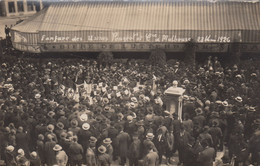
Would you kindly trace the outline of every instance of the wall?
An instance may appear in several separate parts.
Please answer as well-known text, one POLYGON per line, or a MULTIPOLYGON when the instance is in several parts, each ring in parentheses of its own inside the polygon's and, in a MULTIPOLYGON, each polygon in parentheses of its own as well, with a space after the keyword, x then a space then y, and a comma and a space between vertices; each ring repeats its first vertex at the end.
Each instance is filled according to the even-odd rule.
MULTIPOLYGON (((1 14, 2 16, 11 17, 23 16, 32 15, 36 13, 36 9, 35 4, 32 11, 28 11, 27 2, 27 0, 4 0, 0 2, 1 7, 2 11, 1 9, 1 14), (15 12, 10 13, 9 10, 8 3, 10 2, 14 2, 14 10, 15 12), (17 3, 18 1, 23 3, 23 11, 18 12, 18 5, 17 3)), ((38 3, 40 3, 40 7, 42 10, 43 5, 42 4, 42 0, 37 0, 38 3)))

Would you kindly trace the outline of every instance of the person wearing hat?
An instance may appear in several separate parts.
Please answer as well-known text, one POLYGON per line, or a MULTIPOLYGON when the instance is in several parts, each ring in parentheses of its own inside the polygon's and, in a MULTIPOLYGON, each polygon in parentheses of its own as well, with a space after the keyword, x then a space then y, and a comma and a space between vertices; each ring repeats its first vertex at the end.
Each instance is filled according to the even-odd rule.
POLYGON ((58 140, 56 134, 54 132, 54 125, 53 124, 49 124, 47 127, 47 132, 45 134, 45 138, 47 135, 51 135, 53 140, 56 142, 58 142, 58 140))
POLYGON ((64 124, 62 122, 58 122, 56 125, 57 128, 55 130, 55 134, 59 137, 61 133, 66 131, 64 128, 64 124))
POLYGON ((45 143, 45 151, 44 156, 45 154, 46 164, 49 166, 51 166, 55 164, 56 162, 55 154, 53 150, 53 149, 56 144, 57 143, 53 140, 53 136, 50 134, 48 134, 47 137, 47 141, 45 143))
POLYGON ((113 158, 113 153, 114 149, 112 145, 111 146, 112 142, 111 138, 106 138, 103 140, 103 144, 106 148, 106 152, 110 157, 112 161, 113 158))
POLYGON ((82 162, 83 156, 83 149, 82 144, 81 146, 78 142, 78 140, 77 136, 73 136, 72 138, 72 142, 69 147, 68 151, 69 157, 70 165, 74 166, 79 165, 81 166, 83 161, 82 162))
POLYGON ((70 124, 71 126, 68 130, 68 131, 72 131, 74 135, 77 135, 80 130, 81 130, 79 126, 78 128, 78 121, 76 119, 72 119, 74 120, 71 120, 70 124))
POLYGON ((125 165, 126 164, 126 160, 128 152, 128 147, 129 149, 128 145, 129 145, 131 140, 130 135, 129 133, 125 132, 124 133, 124 128, 122 127, 119 128, 119 133, 116 138, 118 145, 116 146, 119 152, 120 162, 121 165, 125 165))
POLYGON ((98 147, 98 151, 99 153, 97 159, 97 165, 100 166, 110 166, 112 162, 111 158, 106 152, 106 147, 102 145, 98 147))
POLYGON ((209 133, 209 128, 210 130, 209 126, 204 126, 202 131, 203 132, 199 134, 198 139, 201 143, 202 141, 206 140, 207 141, 209 146, 212 147, 213 145, 213 141, 212 137, 209 133))
MULTIPOLYGON (((85 123, 82 125, 82 129, 79 131, 78 136, 78 140, 79 144, 81 144, 83 148, 83 153, 86 154, 86 151, 89 146, 89 141, 85 141, 88 140, 89 140, 92 134, 89 129, 90 129, 90 127, 89 123, 85 123)), ((85 161, 85 154, 83 157, 83 161, 85 161)))
POLYGON ((30 166, 41 166, 42 165, 41 161, 39 157, 35 151, 34 151, 30 153, 30 160, 29 158, 30 162, 30 166))
POLYGON ((198 109, 195 109, 196 114, 195 118, 194 116, 192 120, 194 124, 195 127, 196 125, 196 128, 201 129, 204 125, 206 121, 206 119, 204 115, 203 116, 203 112, 201 108, 196 108, 198 109))
MULTIPOLYGON (((116 138, 119 132, 118 128, 119 129, 121 127, 123 127, 119 125, 116 129, 115 124, 115 122, 113 121, 111 121, 110 125, 107 131, 108 133, 107 135, 110 139, 111 137, 112 142, 112 146, 115 147, 116 147, 117 142, 116 138)), ((117 155, 118 157, 118 152, 117 148, 114 148, 113 155, 113 160, 116 160, 117 155)))
POLYGON ((39 133, 38 138, 36 142, 36 147, 38 154, 37 156, 40 158, 42 164, 43 163, 44 165, 45 161, 45 145, 43 141, 44 141, 44 135, 40 134, 39 133))
POLYGON ((145 156, 143 162, 143 166, 159 166, 159 157, 157 152, 155 151, 154 150, 152 145, 150 144, 147 148, 148 152, 145 156))
POLYGON ((53 149, 55 151, 56 155, 56 164, 59 166, 66 166, 68 162, 68 157, 65 151, 61 149, 63 148, 59 145, 57 144, 56 144, 53 149))
POLYGON ((97 166, 97 160, 96 162, 97 155, 96 157, 97 152, 96 149, 96 145, 97 139, 95 137, 91 136, 89 140, 89 146, 86 151, 86 160, 85 162, 87 166, 97 166))
POLYGON ((149 147, 151 146, 153 150, 153 151, 157 152, 157 150, 156 146, 155 146, 153 141, 152 141, 154 137, 154 134, 152 133, 147 133, 146 138, 143 142, 143 156, 146 156, 149 152, 149 147))
POLYGON ((136 128, 135 122, 133 118, 133 116, 129 115, 127 116, 127 120, 125 124, 125 125, 124 129, 125 128, 124 130, 130 135, 132 135, 134 132, 136 128))
POLYGON ((29 155, 29 136, 28 134, 24 132, 23 127, 20 126, 20 128, 19 126, 16 134, 16 148, 19 149, 20 149, 20 148, 24 150, 26 155, 29 155))
POLYGON ((213 120, 212 123, 212 127, 209 128, 209 133, 212 137, 213 145, 214 150, 215 148, 215 152, 217 152, 219 150, 218 147, 221 149, 223 148, 219 146, 222 145, 223 136, 222 131, 219 126, 219 122, 217 120, 213 120))
POLYGON ((204 140, 201 142, 202 148, 203 146, 203 151, 200 152, 198 156, 197 161, 198 161, 200 166, 212 166, 213 164, 213 163, 215 156, 215 152, 214 148, 213 148, 208 145, 208 141, 204 140))
POLYGON ((18 149, 17 155, 18 154, 16 157, 16 161, 18 166, 29 166, 30 164, 29 160, 25 157, 25 153, 23 149, 18 149))
POLYGON ((5 162, 7 166, 15 166, 17 165, 14 154, 14 149, 16 149, 12 146, 10 145, 6 147, 5 150, 4 154, 5 158, 5 162))
POLYGON ((144 133, 145 133, 144 122, 145 121, 141 120, 136 122, 137 130, 138 131, 136 131, 140 140, 143 141, 144 133))
POLYGON ((140 141, 139 137, 137 133, 134 133, 132 137, 132 141, 133 140, 129 147, 128 154, 129 162, 129 166, 138 166, 138 160, 140 159, 141 155, 141 139, 140 141))

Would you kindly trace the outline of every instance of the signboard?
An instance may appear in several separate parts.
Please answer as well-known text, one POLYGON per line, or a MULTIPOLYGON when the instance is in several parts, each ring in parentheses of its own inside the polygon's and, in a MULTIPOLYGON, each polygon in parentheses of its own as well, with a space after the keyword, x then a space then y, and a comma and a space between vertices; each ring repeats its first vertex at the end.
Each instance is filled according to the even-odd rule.
MULTIPOLYGON (((41 47, 42 52, 74 52, 95 51, 135 51, 137 52, 150 51, 154 49, 162 49, 166 51, 176 52, 180 52, 184 51, 185 47, 185 43, 90 43, 74 44, 68 43, 70 44, 43 44, 41 47)), ((228 48, 228 44, 214 44, 210 43, 212 44, 197 44, 197 48, 196 51, 199 52, 227 52, 228 48)))
POLYGON ((240 40, 241 36, 238 31, 196 31, 168 31, 164 30, 154 31, 145 31, 131 30, 127 31, 126 29, 121 31, 82 31, 60 32, 39 32, 39 43, 75 43, 82 42, 95 43, 99 42, 106 43, 114 42, 112 43, 122 42, 126 43, 135 42, 152 42, 173 43, 184 43, 188 42, 192 40, 198 43, 230 43, 236 39, 240 40))

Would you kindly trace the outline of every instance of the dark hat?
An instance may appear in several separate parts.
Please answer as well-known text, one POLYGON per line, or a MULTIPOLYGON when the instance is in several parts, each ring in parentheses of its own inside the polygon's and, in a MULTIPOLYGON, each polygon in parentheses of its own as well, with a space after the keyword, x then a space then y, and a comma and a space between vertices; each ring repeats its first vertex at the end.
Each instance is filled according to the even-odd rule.
POLYGON ((44 135, 43 134, 39 134, 38 137, 39 140, 43 141, 44 139, 44 135))
POLYGON ((59 129, 63 129, 64 128, 64 124, 62 122, 58 122, 56 125, 59 129))
POLYGON ((97 139, 93 136, 91 136, 89 140, 89 142, 94 143, 98 142, 97 141, 97 139))
POLYGON ((78 121, 75 119, 73 119, 73 121, 72 119, 70 123, 72 127, 77 127, 78 125, 78 121))
POLYGON ((199 115, 203 113, 202 109, 200 108, 196 108, 198 109, 195 109, 196 114, 199 115))

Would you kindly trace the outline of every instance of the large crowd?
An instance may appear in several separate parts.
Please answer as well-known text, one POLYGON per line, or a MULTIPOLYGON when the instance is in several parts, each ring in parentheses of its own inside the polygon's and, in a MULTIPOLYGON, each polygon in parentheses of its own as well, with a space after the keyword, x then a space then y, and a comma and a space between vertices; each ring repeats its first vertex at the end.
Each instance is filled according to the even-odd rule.
POLYGON ((29 166, 52 165, 64 166, 69 165, 108 166, 117 160, 122 166, 127 163, 131 166, 143 165, 148 166, 158 166, 165 156, 167 164, 171 164, 171 158, 178 153, 179 165, 190 166, 210 166, 214 163, 220 165, 233 162, 235 166, 260 165, 260 118, 259 114, 260 102, 259 82, 260 78, 259 68, 253 61, 247 64, 222 67, 217 57, 209 57, 204 64, 199 66, 194 70, 180 61, 172 61, 164 66, 153 66, 148 63, 136 60, 120 61, 104 65, 98 63, 94 60, 84 59, 69 59, 13 58, 1 58, 0 78, 0 158, 9 166, 29 166), (177 81, 178 85, 186 90, 183 98, 183 112, 181 117, 166 110, 167 98, 164 91, 177 81), (224 156, 220 159, 215 159, 218 151, 225 151, 224 156))

